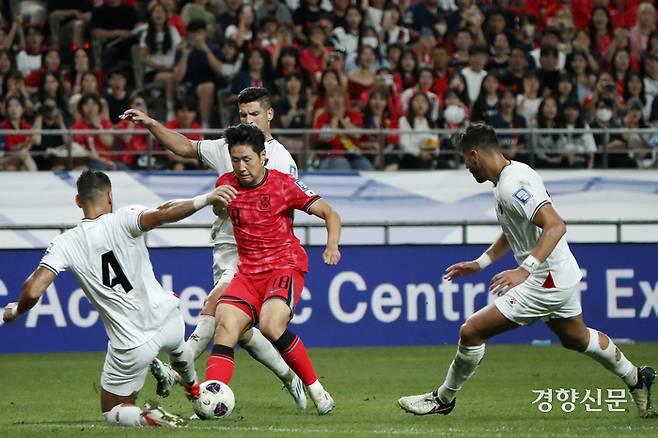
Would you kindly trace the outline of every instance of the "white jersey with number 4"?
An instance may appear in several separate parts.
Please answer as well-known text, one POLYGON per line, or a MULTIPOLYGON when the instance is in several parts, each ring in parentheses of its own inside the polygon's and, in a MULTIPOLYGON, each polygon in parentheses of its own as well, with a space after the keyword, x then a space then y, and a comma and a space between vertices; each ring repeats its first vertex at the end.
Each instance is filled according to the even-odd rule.
MULTIPOLYGON (((530 255, 540 237, 542 230, 533 223, 533 219, 541 207, 552 202, 538 173, 526 164, 510 160, 510 164, 503 168, 497 184, 494 188, 494 195, 496 202, 496 213, 498 220, 514 254, 516 261, 520 264, 530 255)), ((564 235, 548 257, 533 274, 530 279, 541 285, 550 273, 557 288, 568 288, 577 284, 582 279, 582 274, 576 260, 570 250, 564 235)))
MULTIPOLYGON (((222 138, 214 140, 205 140, 197 141, 196 144, 198 159, 217 172, 219 176, 229 172, 233 172, 233 169, 229 152, 225 139, 222 138)), ((298 173, 297 167, 294 160, 288 151, 283 145, 273 138, 265 141, 265 150, 267 159, 265 167, 269 169, 274 169, 287 174, 297 177, 298 173)), ((228 243, 235 244, 235 241, 232 224, 225 209, 223 210, 213 225, 212 229, 211 238, 213 244, 217 244, 228 243)))
POLYGON ((116 213, 105 214, 95 219, 83 219, 79 225, 56 237, 51 243, 38 266, 51 270, 55 275, 64 270, 71 271, 77 278, 86 296, 98 312, 102 320, 111 345, 115 349, 130 349, 148 342, 158 331, 177 306, 179 301, 171 291, 165 291, 155 277, 138 219, 146 207, 127 207, 119 209, 116 213))

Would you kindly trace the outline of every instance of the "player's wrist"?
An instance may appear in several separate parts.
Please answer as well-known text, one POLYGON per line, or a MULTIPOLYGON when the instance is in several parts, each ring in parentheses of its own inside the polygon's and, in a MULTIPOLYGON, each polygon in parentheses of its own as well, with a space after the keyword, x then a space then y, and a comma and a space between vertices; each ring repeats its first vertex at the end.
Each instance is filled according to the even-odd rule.
POLYGON ((209 194, 202 194, 204 195, 199 195, 195 197, 192 199, 193 207, 197 210, 199 210, 203 208, 209 204, 208 195, 209 194))
POLYGON ((493 261, 486 251, 483 254, 478 257, 475 261, 479 266, 481 270, 484 269, 490 265, 493 261))
POLYGON ((529 275, 532 275, 539 267, 541 263, 537 258, 532 255, 530 255, 521 263, 520 267, 527 271, 529 275))

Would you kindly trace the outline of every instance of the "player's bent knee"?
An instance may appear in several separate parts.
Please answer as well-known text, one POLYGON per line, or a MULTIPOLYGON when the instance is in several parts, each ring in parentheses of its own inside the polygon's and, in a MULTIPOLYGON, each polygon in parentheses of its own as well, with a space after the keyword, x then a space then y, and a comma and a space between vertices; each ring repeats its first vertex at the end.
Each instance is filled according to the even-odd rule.
POLYGON ((268 320, 262 320, 259 326, 261 333, 271 342, 273 342, 280 338, 285 331, 287 327, 287 323, 283 321, 278 321, 270 319, 268 320))
POLYGON ((460 335, 460 344, 466 346, 475 346, 483 344, 485 340, 482 338, 474 324, 471 323, 467 320, 460 328, 459 337, 460 335))

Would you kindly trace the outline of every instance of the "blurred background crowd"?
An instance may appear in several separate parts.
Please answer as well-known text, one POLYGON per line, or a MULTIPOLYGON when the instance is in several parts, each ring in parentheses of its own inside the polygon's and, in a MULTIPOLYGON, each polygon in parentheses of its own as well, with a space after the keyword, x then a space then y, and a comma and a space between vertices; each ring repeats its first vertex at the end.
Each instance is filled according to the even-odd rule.
MULTIPOLYGON (((531 162, 537 167, 620 167, 639 168, 656 167, 658 140, 649 132, 632 130, 658 126, 658 38, 655 3, 636 0, 510 0, 488 1, 456 0, 151 0, 10 0, 2 3, 0 30, 0 129, 65 129, 69 133, 11 134, 0 137, 0 170, 43 170, 85 167, 104 169, 199 169, 200 163, 166 154, 143 133, 130 133, 135 127, 117 117, 128 107, 140 109, 173 129, 222 128, 237 122, 237 93, 249 86, 269 88, 276 114, 273 129, 374 129, 373 133, 323 133, 304 136, 293 131, 275 135, 305 167, 338 170, 444 169, 459 166, 452 135, 430 131, 438 129, 459 129, 474 121, 484 121, 497 128, 557 128, 551 134, 506 133, 499 136, 508 158, 531 162), (75 133, 87 129, 113 130, 113 135, 75 133), (600 128, 631 130, 603 134, 600 128), (375 130, 400 129, 398 133, 375 130)), ((194 139, 204 138, 200 134, 187 134, 194 139)))

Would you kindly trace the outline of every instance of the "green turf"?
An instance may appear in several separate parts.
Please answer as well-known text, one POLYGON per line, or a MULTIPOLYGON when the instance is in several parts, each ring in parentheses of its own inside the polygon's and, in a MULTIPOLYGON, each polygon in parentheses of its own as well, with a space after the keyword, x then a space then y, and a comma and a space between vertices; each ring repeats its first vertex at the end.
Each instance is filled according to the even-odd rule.
MULTIPOLYGON (((622 388, 621 382, 589 358, 554 346, 542 347, 491 345, 477 373, 460 394, 456 408, 450 416, 415 417, 402 412, 395 403, 398 396, 426 392, 441 381, 454 352, 454 347, 378 348, 348 349, 312 349, 311 355, 323 382, 338 403, 335 411, 326 417, 318 417, 311 406, 306 412, 298 411, 287 393, 282 390, 275 377, 241 351, 236 356, 237 368, 231 386, 236 395, 237 407, 230 418, 222 421, 192 421, 185 430, 119 429, 106 426, 99 412, 98 380, 103 358, 103 354, 58 354, 0 355, 0 432, 2 436, 171 436, 199 437, 220 436, 232 437, 253 436, 335 437, 392 436, 503 436, 518 437, 567 436, 658 437, 658 420, 638 420, 632 401, 626 402, 627 412, 588 413, 582 404, 572 413, 562 413, 558 403, 549 414, 542 414, 531 404, 535 397, 532 389, 559 388, 593 389, 622 388)), ((658 343, 622 346, 628 356, 637 363, 658 364, 658 343)), ((180 390, 160 403, 173 412, 191 414, 191 407, 180 390)), ((154 397, 154 384, 150 377, 138 400, 154 397)), ((201 369, 206 362, 204 356, 198 363, 201 369)))

